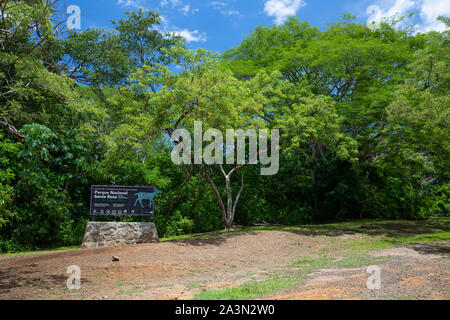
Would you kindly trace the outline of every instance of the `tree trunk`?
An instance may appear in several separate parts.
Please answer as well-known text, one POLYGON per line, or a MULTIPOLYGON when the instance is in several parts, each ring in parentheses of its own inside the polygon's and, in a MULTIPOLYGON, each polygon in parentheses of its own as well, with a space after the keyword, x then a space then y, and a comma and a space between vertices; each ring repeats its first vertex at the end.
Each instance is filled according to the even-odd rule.
POLYGON ((237 205, 244 188, 244 175, 242 175, 242 180, 241 187, 235 199, 233 200, 232 188, 231 185, 231 179, 232 175, 242 168, 248 165, 240 165, 234 168, 227 174, 224 169, 222 165, 220 165, 221 172, 222 172, 225 178, 225 182, 227 194, 227 199, 226 208, 214 182, 209 175, 205 175, 205 177, 211 186, 215 194, 221 211, 222 217, 222 222, 225 229, 229 230, 233 225, 236 212, 237 205))
POLYGON ((237 204, 244 188, 244 177, 242 174, 242 182, 241 187, 237 195, 235 200, 233 200, 233 197, 231 183, 231 179, 232 175, 242 168, 247 165, 241 165, 234 168, 227 174, 224 169, 222 164, 220 167, 221 171, 225 178, 226 189, 227 193, 227 212, 225 228, 230 229, 234 222, 237 204))
POLYGON ((216 187, 214 182, 208 174, 205 174, 205 178, 211 186, 215 194, 221 211, 222 217, 222 222, 225 227, 227 226, 227 219, 226 210, 219 192, 218 191, 216 187))

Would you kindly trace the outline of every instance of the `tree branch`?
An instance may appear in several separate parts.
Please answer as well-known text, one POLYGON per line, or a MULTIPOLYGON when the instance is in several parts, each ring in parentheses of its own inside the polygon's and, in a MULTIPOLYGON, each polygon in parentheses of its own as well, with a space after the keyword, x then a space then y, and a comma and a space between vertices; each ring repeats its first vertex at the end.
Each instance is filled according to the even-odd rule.
POLYGON ((12 125, 8 123, 6 119, 3 120, 5 121, 0 121, 0 127, 2 127, 7 131, 13 135, 19 142, 23 142, 26 138, 26 137, 20 134, 16 128, 12 125))
POLYGON ((218 191, 214 183, 214 182, 208 174, 206 173, 204 176, 205 178, 211 186, 215 194, 221 210, 222 216, 222 220, 225 226, 226 224, 226 210, 219 192, 218 191))
POLYGON ((234 202, 232 214, 233 214, 232 218, 234 222, 234 220, 237 204, 238 202, 242 192, 244 188, 244 176, 242 173, 242 178, 241 187, 238 193, 234 202))

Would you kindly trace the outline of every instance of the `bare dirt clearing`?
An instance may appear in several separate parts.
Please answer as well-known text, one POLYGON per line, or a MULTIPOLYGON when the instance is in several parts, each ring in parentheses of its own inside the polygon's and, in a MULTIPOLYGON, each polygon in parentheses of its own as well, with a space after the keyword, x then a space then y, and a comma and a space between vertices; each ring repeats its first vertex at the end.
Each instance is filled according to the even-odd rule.
MULTIPOLYGON (((377 225, 361 226, 298 228, 270 231, 248 231, 154 244, 124 246, 48 253, 19 257, 0 257, 0 299, 193 299, 197 293, 216 289, 235 288, 251 281, 261 281, 275 276, 292 275, 304 272, 307 277, 294 278, 294 285, 260 296, 266 299, 450 299, 450 241, 409 244, 401 244, 394 247, 385 244, 393 232, 398 236, 399 224, 377 225), (365 269, 374 263, 382 268, 382 286, 380 290, 368 290, 366 286, 368 275, 365 269), (66 289, 67 267, 77 265, 81 270, 81 289, 74 291, 66 289), (112 262, 112 256, 120 257, 120 261, 112 262)), ((424 226, 419 223, 404 222, 400 229, 410 235, 448 231, 448 222, 438 222, 424 226)))

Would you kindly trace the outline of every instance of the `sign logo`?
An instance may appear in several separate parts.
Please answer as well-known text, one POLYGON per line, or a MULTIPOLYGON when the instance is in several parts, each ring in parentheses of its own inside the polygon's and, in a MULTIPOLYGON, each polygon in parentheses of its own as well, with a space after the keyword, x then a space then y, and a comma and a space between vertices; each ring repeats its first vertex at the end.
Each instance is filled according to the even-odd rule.
POLYGON ((91 187, 90 216, 154 216, 155 197, 162 192, 155 187, 144 187, 122 186, 98 186, 96 185, 91 187))
POLYGON ((138 198, 136 200, 134 205, 136 208, 137 203, 139 202, 142 209, 144 209, 143 200, 149 200, 149 208, 153 208, 152 207, 154 204, 154 199, 156 195, 162 193, 160 190, 156 189, 155 192, 151 193, 140 192, 135 194, 138 198))

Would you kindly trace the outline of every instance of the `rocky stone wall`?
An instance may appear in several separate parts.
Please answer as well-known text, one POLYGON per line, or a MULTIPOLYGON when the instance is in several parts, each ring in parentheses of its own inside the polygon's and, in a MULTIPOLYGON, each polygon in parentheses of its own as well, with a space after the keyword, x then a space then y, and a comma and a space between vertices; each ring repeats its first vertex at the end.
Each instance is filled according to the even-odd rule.
POLYGON ((82 246, 82 248, 91 248, 127 244, 135 244, 159 242, 157 230, 154 223, 138 223, 116 222, 88 222, 82 246))

